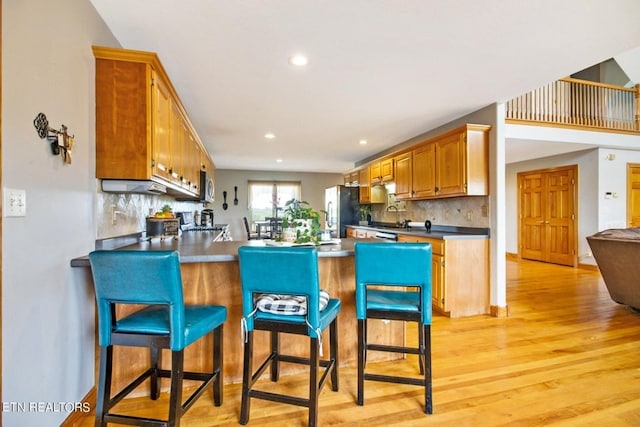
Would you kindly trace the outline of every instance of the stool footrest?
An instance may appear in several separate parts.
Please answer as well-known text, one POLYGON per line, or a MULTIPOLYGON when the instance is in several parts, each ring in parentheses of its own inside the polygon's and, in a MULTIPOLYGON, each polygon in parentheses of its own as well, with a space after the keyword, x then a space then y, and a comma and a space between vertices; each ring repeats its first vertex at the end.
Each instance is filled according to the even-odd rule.
POLYGON ((404 377, 383 375, 376 374, 364 373, 364 379, 366 380, 395 383, 400 384, 416 385, 421 386, 425 386, 425 382, 424 378, 419 379, 417 378, 404 377))
POLYGON ((287 395, 274 393, 258 390, 253 389, 248 392, 250 397, 282 403, 292 404, 298 406, 309 407, 309 398, 303 398, 287 395))
POLYGON ((401 346, 396 346, 377 344, 366 344, 367 350, 380 351, 396 353, 413 354, 423 354, 423 352, 418 348, 405 347, 401 346))

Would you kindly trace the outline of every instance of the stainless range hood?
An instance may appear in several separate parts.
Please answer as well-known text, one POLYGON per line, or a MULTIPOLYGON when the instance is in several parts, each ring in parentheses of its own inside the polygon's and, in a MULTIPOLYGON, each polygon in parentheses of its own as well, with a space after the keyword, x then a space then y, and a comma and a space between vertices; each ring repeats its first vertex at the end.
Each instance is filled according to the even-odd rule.
POLYGON ((119 180, 103 179, 101 183, 102 191, 106 192, 123 193, 131 193, 150 194, 159 195, 168 193, 165 185, 149 180, 119 180))

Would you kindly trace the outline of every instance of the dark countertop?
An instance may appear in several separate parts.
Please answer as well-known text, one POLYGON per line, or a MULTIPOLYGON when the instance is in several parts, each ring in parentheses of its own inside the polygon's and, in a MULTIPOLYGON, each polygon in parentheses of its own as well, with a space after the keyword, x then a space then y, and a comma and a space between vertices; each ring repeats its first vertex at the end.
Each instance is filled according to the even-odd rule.
MULTIPOLYGON (((180 263, 189 263, 226 262, 238 260, 238 248, 245 245, 264 246, 266 241, 261 240, 239 241, 214 241, 209 233, 199 233, 183 233, 178 239, 168 238, 163 239, 157 238, 146 239, 139 237, 133 240, 127 239, 125 245, 111 246, 104 249, 149 250, 177 250, 180 254, 180 263)), ((447 240, 452 239, 489 239, 489 230, 482 228, 469 228, 446 226, 433 226, 429 233, 424 227, 400 228, 382 225, 360 226, 354 225, 349 227, 439 239, 447 240)), ((332 244, 323 244, 317 246, 319 257, 340 257, 353 256, 354 250, 353 245, 359 239, 347 238, 332 244)), ((88 255, 71 259, 71 267, 89 267, 88 255)))
MULTIPOLYGON (((265 246, 265 241, 261 240, 239 241, 227 241, 215 242, 204 233, 185 233, 177 239, 166 238, 163 240, 155 238, 124 246, 117 248, 127 250, 177 250, 180 254, 180 263, 226 262, 238 260, 238 247, 247 245, 258 246, 265 246)), ((353 255, 353 245, 357 239, 341 239, 338 243, 317 245, 318 257, 344 257, 353 255)), ((90 266, 88 256, 79 257, 71 260, 71 267, 86 267, 90 266)))
POLYGON ((399 227, 391 224, 379 223, 375 223, 367 226, 355 225, 348 225, 345 227, 376 231, 382 231, 386 233, 391 233, 415 236, 446 240, 455 239, 489 239, 490 233, 488 228, 450 226, 438 225, 433 225, 428 233, 425 227, 399 227))

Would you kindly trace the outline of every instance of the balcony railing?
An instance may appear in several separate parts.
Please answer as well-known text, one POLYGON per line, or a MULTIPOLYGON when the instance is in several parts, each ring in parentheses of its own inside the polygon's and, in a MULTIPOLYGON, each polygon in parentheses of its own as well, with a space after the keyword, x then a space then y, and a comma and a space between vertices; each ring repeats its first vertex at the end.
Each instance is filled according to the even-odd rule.
POLYGON ((640 83, 633 88, 629 88, 598 83, 570 78, 564 78, 506 102, 506 122, 511 123, 522 123, 619 132, 626 133, 640 133, 640 83))

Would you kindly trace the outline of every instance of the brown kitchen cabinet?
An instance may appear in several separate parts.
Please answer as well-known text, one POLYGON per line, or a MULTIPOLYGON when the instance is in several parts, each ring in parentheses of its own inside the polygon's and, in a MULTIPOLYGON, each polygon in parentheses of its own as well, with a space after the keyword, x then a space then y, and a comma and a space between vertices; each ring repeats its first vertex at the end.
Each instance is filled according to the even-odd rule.
POLYGON ((398 155, 394 158, 395 168, 396 198, 401 200, 437 198, 473 195, 488 195, 488 133, 490 126, 468 124, 426 141, 416 146, 412 150, 398 155))
POLYGON ((399 242, 426 242, 432 244, 432 306, 435 311, 450 317, 461 317, 489 313, 489 264, 488 260, 489 240, 484 238, 462 239, 441 239, 401 234, 397 237, 399 242))
POLYGON ((360 172, 358 171, 351 171, 353 172, 345 173, 344 176, 344 184, 345 186, 354 187, 359 186, 359 180, 360 172))
POLYGON ((393 158, 388 158, 374 163, 369 166, 370 184, 373 185, 380 184, 388 182, 393 181, 394 177, 394 165, 393 158))
POLYGON ((202 153, 208 154, 192 126, 184 108, 163 67, 155 53, 94 46, 93 50, 96 61, 96 179, 122 179, 153 180, 166 185, 169 190, 184 196, 197 196, 199 192, 199 176, 203 163, 200 158, 202 153))
POLYGON ((360 204, 367 204, 371 203, 370 194, 369 168, 364 168, 359 171, 359 200, 360 204))
POLYGON ((489 194, 489 134, 490 126, 468 124, 437 137, 435 141, 435 161, 436 185, 435 192, 437 197, 445 197, 469 195, 477 196, 489 194))

